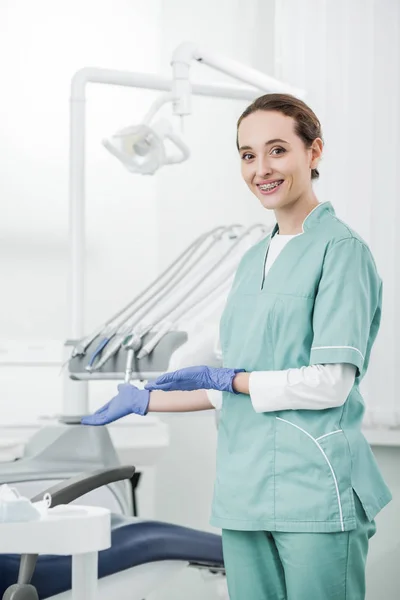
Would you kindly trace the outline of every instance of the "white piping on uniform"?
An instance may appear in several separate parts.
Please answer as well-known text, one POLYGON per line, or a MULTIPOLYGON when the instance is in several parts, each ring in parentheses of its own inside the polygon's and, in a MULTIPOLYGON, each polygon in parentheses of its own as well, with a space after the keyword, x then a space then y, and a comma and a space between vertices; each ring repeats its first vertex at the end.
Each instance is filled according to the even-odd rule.
POLYGON ((341 526, 342 531, 344 531, 344 527, 342 510, 341 501, 338 485, 335 473, 331 464, 329 460, 324 451, 316 439, 312 436, 306 431, 300 427, 291 422, 276 416, 276 419, 286 423, 298 429, 308 436, 317 446, 325 459, 330 469, 334 482, 336 490, 337 498, 339 509, 340 520, 341 526))
POLYGON ((312 350, 329 349, 349 349, 354 350, 359 353, 362 358, 363 362, 364 361, 364 357, 360 350, 354 347, 348 346, 314 346, 310 349, 312 350))
POLYGON ((302 229, 304 234, 304 224, 313 212, 321 206, 328 203, 330 201, 325 201, 317 204, 308 214, 304 220, 302 224, 302 229))
POLYGON ((336 430, 332 432, 325 434, 317 438, 316 437, 316 441, 320 440, 326 437, 343 431, 343 430, 339 429, 341 430, 336 430))

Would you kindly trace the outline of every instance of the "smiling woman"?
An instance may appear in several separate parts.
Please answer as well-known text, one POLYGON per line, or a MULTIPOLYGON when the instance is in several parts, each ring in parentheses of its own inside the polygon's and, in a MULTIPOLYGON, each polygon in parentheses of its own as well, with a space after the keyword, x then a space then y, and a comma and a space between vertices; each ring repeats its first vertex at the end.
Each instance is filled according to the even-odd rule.
POLYGON ((359 385, 368 368, 371 351, 380 326, 382 302, 382 281, 369 248, 362 238, 337 216, 331 202, 318 202, 313 186, 323 148, 320 123, 309 107, 290 95, 267 94, 251 105, 238 121, 237 142, 244 180, 265 209, 273 209, 277 220, 271 232, 242 256, 220 323, 220 337, 223 367, 211 369, 208 365, 192 366, 167 374, 146 385, 144 391, 125 386, 99 413, 103 424, 127 414, 161 410, 187 411, 221 407, 218 435, 217 467, 211 524, 221 529, 230 600, 282 598, 289 600, 344 600, 365 598, 365 567, 369 541, 375 532, 375 517, 392 498, 361 430, 364 404, 359 385))
POLYGON ((310 182, 320 176, 317 167, 322 155, 323 145, 321 126, 316 116, 307 105, 295 97, 284 94, 269 94, 259 98, 248 107, 241 116, 237 125, 237 145, 242 163, 242 175, 249 188, 259 199, 265 208, 277 211, 282 216, 281 233, 294 234, 300 231, 292 230, 291 223, 285 223, 285 214, 294 205, 308 209, 304 216, 318 204, 310 182))
MULTIPOLYGON (((375 533, 374 516, 392 499, 360 428, 365 407, 358 387, 368 368, 370 353, 380 325, 382 294, 382 283, 368 245, 347 224, 338 219, 330 202, 319 202, 313 189, 323 148, 321 125, 312 110, 296 97, 270 93, 256 100, 241 116, 236 129, 243 179, 264 208, 274 210, 277 222, 269 236, 246 253, 240 264, 221 321, 220 334, 223 363, 221 375, 230 373, 232 392, 223 391, 222 401, 214 395, 225 388, 213 383, 209 400, 221 407, 216 478, 211 524, 222 528, 224 553, 230 599, 282 597, 292 600, 319 598, 342 600, 365 597, 365 566, 369 540, 375 533)), ((166 374, 161 389, 168 391, 193 389, 196 367, 188 371, 166 374)))

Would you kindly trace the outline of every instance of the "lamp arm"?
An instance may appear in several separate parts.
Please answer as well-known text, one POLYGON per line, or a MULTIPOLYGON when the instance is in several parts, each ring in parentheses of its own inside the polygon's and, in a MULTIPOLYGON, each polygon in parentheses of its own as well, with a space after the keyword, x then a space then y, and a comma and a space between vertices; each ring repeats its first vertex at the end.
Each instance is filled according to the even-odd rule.
POLYGON ((175 49, 172 56, 171 63, 173 72, 174 86, 174 94, 175 98, 173 104, 174 113, 181 116, 190 114, 190 104, 191 86, 189 80, 189 74, 192 61, 197 61, 225 74, 233 77, 238 80, 249 84, 262 91, 269 92, 287 93, 302 98, 305 96, 304 90, 297 88, 263 73, 250 67, 246 66, 239 62, 218 54, 210 52, 202 48, 191 42, 184 42, 175 49))

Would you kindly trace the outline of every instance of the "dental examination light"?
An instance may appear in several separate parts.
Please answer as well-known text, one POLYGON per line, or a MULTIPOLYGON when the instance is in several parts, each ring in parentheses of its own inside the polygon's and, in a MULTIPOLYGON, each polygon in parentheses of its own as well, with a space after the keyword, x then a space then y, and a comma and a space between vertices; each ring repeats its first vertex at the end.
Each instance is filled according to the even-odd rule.
MULTIPOLYGON (((191 42, 184 42, 174 51, 171 63, 173 74, 173 81, 172 92, 163 95, 156 100, 141 123, 122 129, 109 138, 103 140, 103 144, 130 172, 146 175, 153 174, 164 165, 180 163, 189 158, 190 154, 189 148, 173 129, 172 125, 166 118, 157 122, 151 127, 150 122, 160 108, 168 102, 172 103, 174 115, 179 116, 181 120, 181 130, 183 130, 183 117, 191 114, 191 99, 192 89, 189 79, 190 66, 192 61, 196 61, 229 75, 239 80, 253 85, 260 90, 288 92, 289 88, 287 84, 227 58, 207 52, 191 42), (167 139, 179 150, 178 154, 168 154, 165 143, 167 139)), ((290 92, 299 97, 303 96, 303 91, 290 88, 290 92)))
POLYGON ((131 172, 146 175, 152 175, 164 165, 181 163, 190 156, 189 148, 174 130, 172 124, 166 119, 161 119, 152 126, 150 124, 152 119, 160 107, 167 102, 173 102, 173 94, 166 94, 157 99, 141 123, 122 129, 109 138, 102 141, 103 145, 131 172), (166 144, 168 140, 179 152, 169 153, 166 144))
MULTIPOLYGON (((191 95, 251 102, 264 92, 281 92, 304 98, 303 91, 240 63, 205 50, 190 42, 185 42, 176 48, 171 59, 172 77, 146 73, 97 68, 84 68, 77 71, 71 79, 70 113, 69 183, 69 235, 68 304, 69 308, 67 338, 64 346, 65 360, 69 362, 72 350, 85 335, 84 313, 85 301, 85 170, 86 120, 86 88, 88 84, 103 84, 158 91, 160 95, 140 124, 122 129, 103 143, 132 173, 151 174, 164 165, 182 162, 189 156, 189 149, 169 123, 162 120, 153 121, 158 110, 167 103, 172 103, 173 114, 182 118, 191 114, 191 95), (238 85, 226 83, 202 83, 189 81, 190 67, 193 61, 204 64, 247 85, 238 85), (174 152, 167 152, 166 143, 175 146, 174 152)), ((80 417, 88 413, 88 381, 73 381, 65 370, 64 374, 62 412, 61 421, 80 423, 80 417)))

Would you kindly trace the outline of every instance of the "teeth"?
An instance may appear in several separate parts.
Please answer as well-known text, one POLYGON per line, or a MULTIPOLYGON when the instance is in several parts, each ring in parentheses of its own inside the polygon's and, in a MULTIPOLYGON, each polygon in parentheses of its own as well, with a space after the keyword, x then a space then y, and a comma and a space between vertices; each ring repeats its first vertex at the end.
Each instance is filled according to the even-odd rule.
POLYGON ((279 185, 280 185, 281 181, 277 182, 275 182, 271 184, 264 184, 259 186, 260 188, 261 189, 267 191, 265 190, 269 190, 273 189, 279 185))

